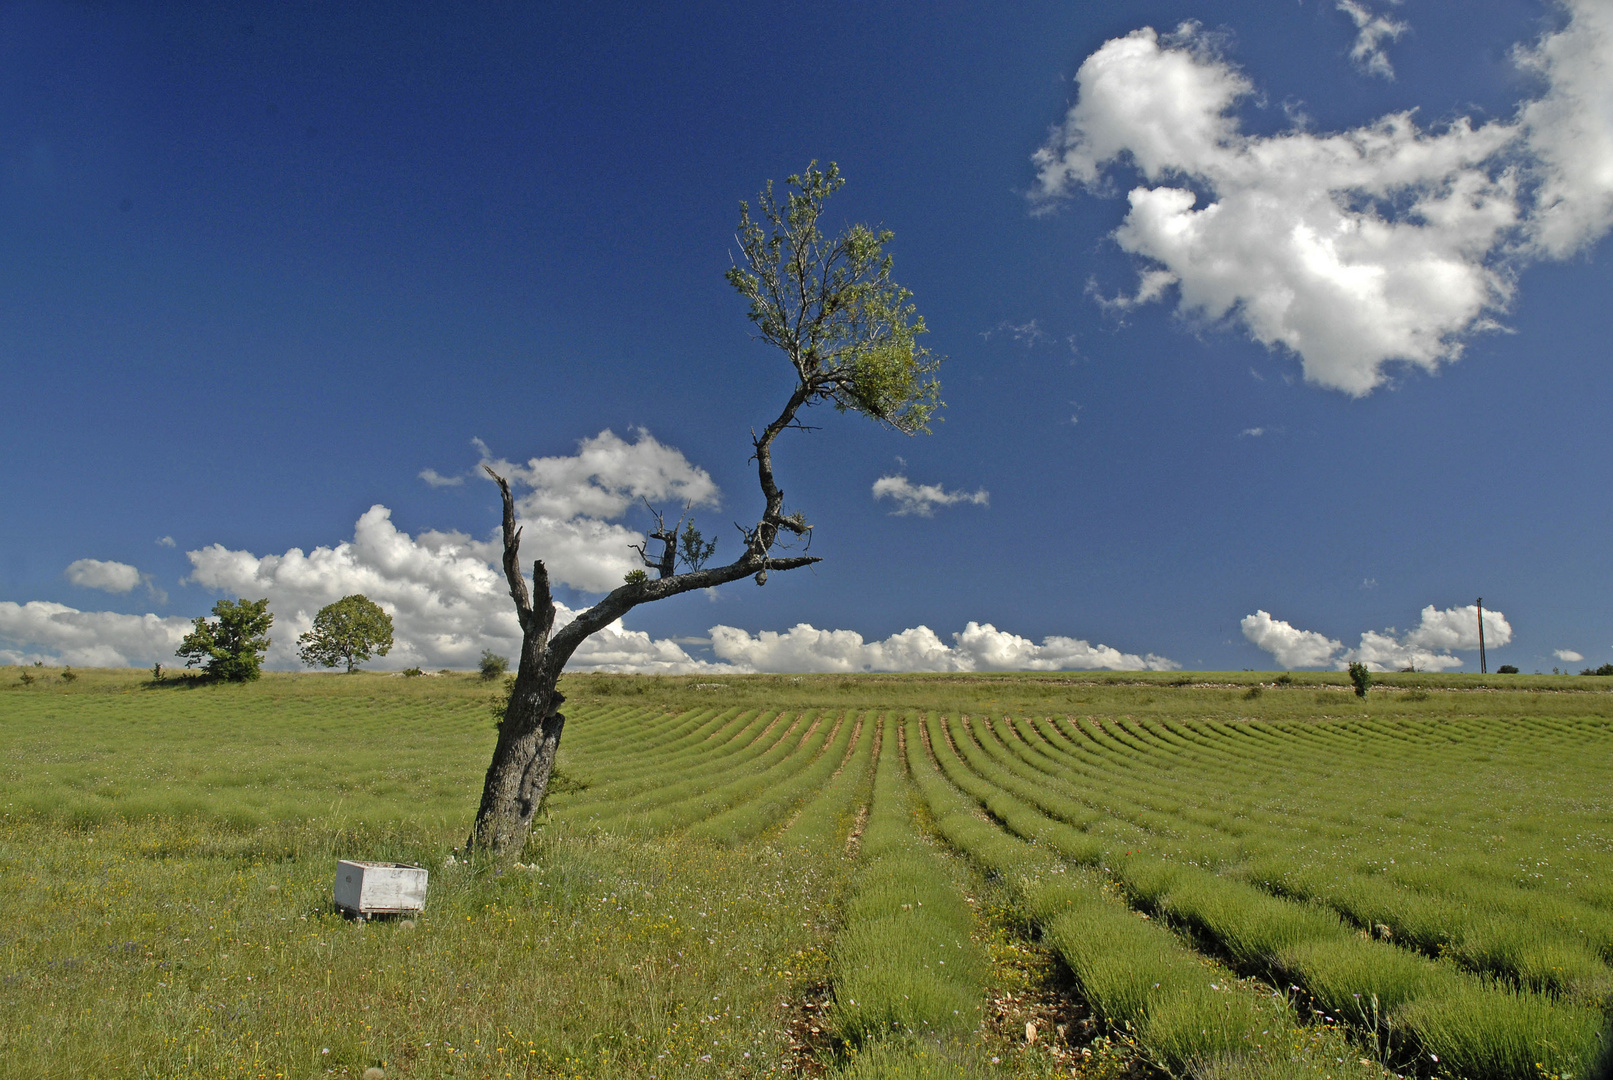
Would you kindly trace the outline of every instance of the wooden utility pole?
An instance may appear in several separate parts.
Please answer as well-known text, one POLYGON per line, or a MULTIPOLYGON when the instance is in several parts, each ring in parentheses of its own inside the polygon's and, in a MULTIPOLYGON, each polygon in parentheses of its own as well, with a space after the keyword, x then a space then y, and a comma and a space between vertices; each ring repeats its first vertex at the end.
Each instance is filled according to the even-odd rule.
POLYGON ((1478 619, 1478 629, 1481 665, 1481 674, 1487 674, 1487 667, 1485 649, 1483 618, 1482 597, 1477 599, 1478 619))

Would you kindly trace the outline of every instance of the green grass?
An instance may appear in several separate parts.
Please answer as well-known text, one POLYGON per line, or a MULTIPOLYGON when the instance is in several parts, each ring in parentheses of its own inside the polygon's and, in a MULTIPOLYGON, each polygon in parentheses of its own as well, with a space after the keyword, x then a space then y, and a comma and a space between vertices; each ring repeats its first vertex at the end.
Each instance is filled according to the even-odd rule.
POLYGON ((555 792, 518 869, 446 863, 467 833, 494 736, 489 706, 499 687, 471 676, 269 675, 249 686, 153 685, 141 671, 84 671, 70 683, 40 669, 0 668, 0 1076, 353 1076, 384 1061, 388 1076, 797 1076, 1045 1076, 1070 1070, 969 1009, 1005 985, 988 919, 1030 928, 1024 947, 1058 955, 1108 1041, 1078 1069, 1106 1080, 1141 1060, 1196 1079, 1383 1075, 1375 1061, 1464 1080, 1584 1077, 1613 983, 1612 679, 1390 675, 1362 702, 1341 675, 1129 673, 951 676, 567 677, 568 723, 555 792), (415 924, 348 924, 329 911, 334 859, 353 855, 421 862, 432 871, 430 908, 415 924), (964 891, 1004 896, 999 915, 962 901, 964 891), (845 838, 864 819, 861 850, 845 838))

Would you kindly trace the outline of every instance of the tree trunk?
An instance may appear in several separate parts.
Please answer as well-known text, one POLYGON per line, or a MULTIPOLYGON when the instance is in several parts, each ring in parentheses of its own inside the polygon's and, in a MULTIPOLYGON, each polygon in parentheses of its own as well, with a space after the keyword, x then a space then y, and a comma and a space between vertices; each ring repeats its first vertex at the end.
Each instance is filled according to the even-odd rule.
POLYGON ((527 841, 533 817, 541 806, 554 766, 566 717, 557 711, 565 697, 555 687, 557 674, 540 663, 538 671, 529 673, 524 662, 499 727, 498 741, 485 778, 481 803, 467 849, 478 848, 499 855, 518 854, 527 841))
MULTIPOLYGON (((750 577, 763 585, 769 570, 792 570, 819 562, 812 556, 774 557, 771 552, 781 530, 801 537, 811 530, 800 516, 782 513, 783 493, 774 483, 769 448, 775 436, 789 425, 806 396, 798 390, 781 416, 755 442, 759 479, 767 503, 761 520, 746 536, 745 552, 732 564, 625 583, 556 632, 554 626, 556 611, 544 562, 534 561, 530 591, 521 570, 514 498, 504 477, 483 466, 500 488, 503 504, 503 566, 522 632, 522 652, 516 680, 499 729, 499 738, 485 778, 482 800, 466 850, 479 849, 503 858, 520 852, 526 842, 533 818, 541 806, 553 770, 565 719, 558 709, 564 698, 555 685, 574 652, 588 637, 610 625, 637 605, 750 577)), ((675 569, 673 542, 668 541, 662 566, 675 569)))

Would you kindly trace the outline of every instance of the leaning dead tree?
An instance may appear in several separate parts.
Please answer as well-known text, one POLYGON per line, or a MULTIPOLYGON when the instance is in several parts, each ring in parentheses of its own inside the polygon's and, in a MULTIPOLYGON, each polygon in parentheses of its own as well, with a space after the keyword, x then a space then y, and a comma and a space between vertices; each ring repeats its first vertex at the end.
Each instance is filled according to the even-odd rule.
POLYGON ((544 562, 534 561, 530 588, 522 570, 515 500, 506 479, 489 470, 503 499, 503 565, 523 635, 518 672, 500 728, 469 846, 496 854, 519 853, 546 792, 565 722, 557 680, 582 642, 641 604, 750 577, 764 585, 770 572, 797 569, 820 559, 790 552, 794 543, 809 538, 811 528, 801 512, 787 512, 772 460, 775 441, 784 430, 803 428, 797 417, 801 409, 826 401, 842 412, 856 412, 904 434, 928 432, 932 416, 942 405, 935 375, 941 360, 916 342, 927 329, 908 301, 911 294, 890 280, 891 259, 881 251, 893 234, 853 224, 831 239, 818 226, 825 202, 844 182, 834 164, 821 171, 813 163, 803 175, 788 177, 781 201, 769 183, 759 197, 756 217, 743 201, 736 239, 742 255, 724 276, 748 301, 757 337, 783 352, 796 374, 794 389, 776 417, 751 439, 762 501, 762 513, 751 528, 742 528, 743 551, 731 564, 706 568, 703 557, 682 560, 687 569, 680 574, 671 531, 656 518, 664 553, 653 562, 640 546, 641 558, 662 573, 654 579, 640 571, 565 626, 555 629, 555 607, 544 562))

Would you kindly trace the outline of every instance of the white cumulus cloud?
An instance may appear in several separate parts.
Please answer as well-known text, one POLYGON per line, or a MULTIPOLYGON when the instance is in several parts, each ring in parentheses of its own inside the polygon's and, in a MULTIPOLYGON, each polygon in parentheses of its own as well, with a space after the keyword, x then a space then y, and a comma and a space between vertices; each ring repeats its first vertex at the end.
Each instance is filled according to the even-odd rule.
POLYGON ((0 602, 0 662, 10 664, 31 663, 36 660, 92 667, 144 666, 151 663, 173 663, 175 650, 192 625, 188 618, 81 611, 61 604, 32 600, 23 604, 0 602))
POLYGON ((721 494, 709 474, 641 428, 630 443, 609 430, 580 441, 575 455, 534 458, 523 464, 494 458, 478 439, 483 462, 508 479, 517 497, 517 514, 523 529, 523 557, 543 559, 552 580, 591 592, 605 592, 621 584, 625 573, 643 566, 630 545, 644 543, 643 533, 614 521, 647 501, 675 515, 685 507, 716 507, 721 494))
POLYGON ((1553 652, 1554 657, 1559 660, 1565 662, 1574 663, 1583 662, 1584 656, 1580 653, 1570 649, 1558 649, 1553 652))
POLYGON ((1111 647, 1062 636, 1044 637, 1042 644, 971 620, 949 645, 925 625, 905 630, 879 641, 866 641, 859 632, 847 630, 821 630, 802 622, 786 632, 764 631, 756 634, 721 624, 710 629, 714 655, 742 670, 773 672, 937 671, 952 672, 1007 670, 1173 670, 1180 666, 1162 656, 1123 653, 1111 647))
MULTIPOLYGON (((268 599, 276 617, 269 660, 274 667, 296 667, 295 638, 309 628, 318 609, 348 594, 363 593, 393 617, 395 644, 381 667, 471 668, 484 648, 512 657, 519 652, 520 632, 502 571, 494 567, 500 548, 456 532, 427 531, 413 537, 395 527, 387 507, 375 505, 357 520, 351 542, 260 556, 215 545, 187 553, 193 565, 192 580, 224 595, 268 599)), ((712 670, 711 664, 691 658, 678 644, 626 629, 618 622, 590 638, 579 650, 571 666, 575 670, 674 672, 712 670)), ((570 622, 577 612, 560 604, 556 626, 570 622)))
POLYGON ((1330 663, 1335 653, 1342 649, 1342 643, 1317 632, 1300 630, 1283 620, 1276 619, 1263 609, 1241 619, 1241 627, 1244 637, 1259 648, 1271 654, 1282 668, 1325 666, 1330 663))
POLYGON ((875 500, 886 498, 894 500, 898 507, 891 513, 898 515, 932 516, 936 507, 967 503, 984 506, 989 505, 989 494, 983 487, 974 492, 948 491, 938 484, 914 484, 904 474, 881 476, 872 486, 872 493, 875 500))
POLYGON ((166 604, 168 595, 155 584, 150 574, 143 573, 132 565, 114 561, 104 561, 86 558, 74 561, 65 569, 65 575, 72 584, 83 587, 92 588, 116 594, 125 594, 143 584, 151 598, 159 604, 166 604))
MULTIPOLYGON (((517 656, 521 637, 494 544, 454 532, 427 531, 411 536, 396 527, 386 506, 375 505, 358 519, 350 541, 261 555, 216 544, 188 552, 194 582, 226 597, 267 598, 275 616, 267 665, 285 670, 300 667, 294 644, 320 608, 352 593, 363 593, 392 615, 394 648, 370 667, 472 668, 484 649, 517 656)), ((923 625, 871 643, 851 630, 820 630, 803 623, 784 633, 747 631, 721 625, 711 628, 709 639, 683 639, 687 644, 711 643, 717 662, 692 657, 677 639, 659 639, 616 623, 589 638, 573 657, 571 670, 656 673, 787 671, 955 671, 1088 669, 1171 670, 1178 665, 1157 654, 1139 655, 1069 637, 1048 636, 1039 643, 972 620, 947 643, 923 625)), ((89 666, 170 663, 191 619, 81 611, 57 603, 0 603, 0 662, 19 663, 39 659, 89 666)), ((578 612, 560 605, 556 626, 568 624, 578 612)))
MULTIPOLYGON (((1341 642, 1318 632, 1301 630, 1260 610, 1240 621, 1245 639, 1271 654, 1283 668, 1333 666, 1341 670, 1356 661, 1375 671, 1398 671, 1413 666, 1419 671, 1440 671, 1462 666, 1464 661, 1452 652, 1479 649, 1478 607, 1470 604, 1441 610, 1430 604, 1422 610, 1418 625, 1401 636, 1393 629, 1362 632, 1357 648, 1346 650, 1341 642)), ((1504 646, 1512 642, 1512 629, 1502 612, 1487 610, 1483 614, 1485 645, 1492 647, 1504 646)))
MULTIPOLYGON (((1539 75, 1546 89, 1511 119, 1478 124, 1465 117, 1426 130, 1406 111, 1331 135, 1297 128, 1267 136, 1244 133, 1234 109, 1255 92, 1250 80, 1215 52, 1213 39, 1190 22, 1165 38, 1149 27, 1108 42, 1083 62, 1077 74, 1078 98, 1049 142, 1035 156, 1038 199, 1045 203, 1081 187, 1101 192, 1111 165, 1132 166, 1144 181, 1129 191, 1130 210, 1113 237, 1140 261, 1138 291, 1105 303, 1127 309, 1175 293, 1182 315, 1237 324, 1263 345, 1295 352, 1309 381, 1359 397, 1381 384, 1392 361, 1431 371, 1460 356, 1465 336, 1491 327, 1512 296, 1514 272, 1526 257, 1562 257, 1594 241, 1613 226, 1613 22, 1608 0, 1570 0, 1568 25, 1518 54, 1519 62, 1539 75)), ((1366 15, 1373 49, 1391 34, 1381 17, 1350 3, 1366 15)))
POLYGON ((104 561, 86 558, 74 561, 66 569, 65 574, 72 584, 119 594, 130 592, 142 582, 142 573, 135 566, 115 561, 104 561))
POLYGON ((1604 0, 1575 0, 1567 5, 1572 19, 1562 32, 1548 35, 1532 48, 1518 50, 1516 58, 1525 69, 1538 75, 1546 85, 1545 95, 1524 105, 1519 118, 1532 159, 1529 171, 1540 183, 1529 225, 1529 237, 1538 255, 1563 259, 1585 248, 1613 227, 1613 5, 1604 0))

